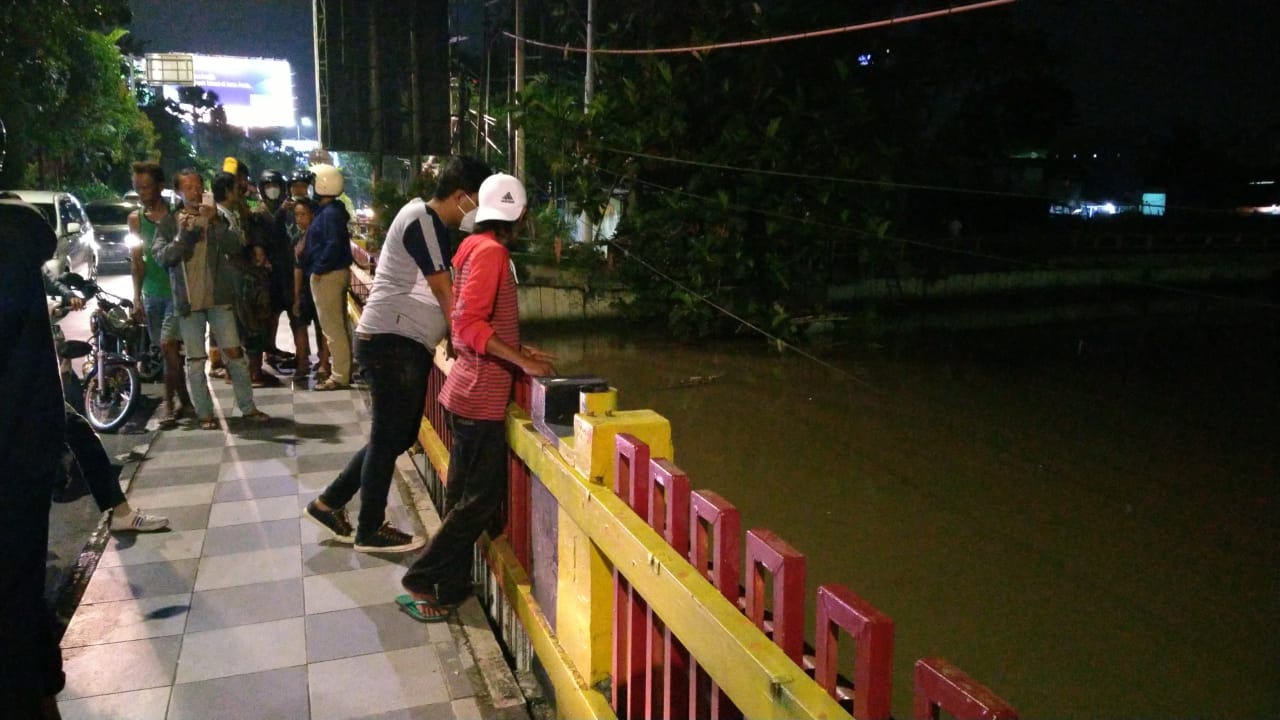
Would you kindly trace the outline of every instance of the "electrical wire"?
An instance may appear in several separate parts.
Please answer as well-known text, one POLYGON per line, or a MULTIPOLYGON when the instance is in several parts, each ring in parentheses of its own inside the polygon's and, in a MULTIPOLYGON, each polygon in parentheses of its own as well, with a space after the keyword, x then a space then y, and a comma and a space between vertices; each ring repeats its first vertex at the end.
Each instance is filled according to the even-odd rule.
POLYGON ((944 17, 1011 4, 1017 0, 987 0, 944 9, 844 26, 751 40, 680 47, 621 49, 576 47, 565 44, 560 45, 534 40, 505 31, 502 34, 516 41, 539 47, 560 50, 565 53, 612 55, 656 55, 707 52, 717 50, 758 46, 816 38, 905 24, 944 17))

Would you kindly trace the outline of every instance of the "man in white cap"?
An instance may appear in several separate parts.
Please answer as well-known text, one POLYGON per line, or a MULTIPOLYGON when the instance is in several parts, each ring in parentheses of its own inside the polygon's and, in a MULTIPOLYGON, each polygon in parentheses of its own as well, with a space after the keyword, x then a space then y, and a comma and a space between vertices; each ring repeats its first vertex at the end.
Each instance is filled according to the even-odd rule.
POLYGON ((526 192, 520 180, 508 174, 494 174, 480 185, 473 233, 463 241, 453 259, 454 276, 450 336, 458 357, 440 392, 439 400, 446 409, 453 438, 442 524, 419 559, 409 569, 401 583, 410 593, 396 598, 401 609, 422 623, 446 620, 456 606, 470 594, 471 548, 497 512, 507 491, 506 411, 517 370, 534 377, 555 374, 550 355, 520 342, 516 283, 511 270, 509 249, 516 240, 524 221, 527 203, 526 192))

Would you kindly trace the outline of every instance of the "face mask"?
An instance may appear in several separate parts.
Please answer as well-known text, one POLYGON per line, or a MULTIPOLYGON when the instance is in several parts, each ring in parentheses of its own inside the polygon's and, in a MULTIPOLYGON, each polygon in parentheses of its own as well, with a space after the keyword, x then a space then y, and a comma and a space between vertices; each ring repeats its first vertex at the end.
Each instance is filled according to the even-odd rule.
POLYGON ((281 195, 281 189, 278 187, 273 185, 265 187, 264 193, 267 198, 271 200, 277 200, 281 195))
POLYGON ((471 233, 474 228, 478 207, 465 213, 460 222, 459 228, 462 232, 471 233))

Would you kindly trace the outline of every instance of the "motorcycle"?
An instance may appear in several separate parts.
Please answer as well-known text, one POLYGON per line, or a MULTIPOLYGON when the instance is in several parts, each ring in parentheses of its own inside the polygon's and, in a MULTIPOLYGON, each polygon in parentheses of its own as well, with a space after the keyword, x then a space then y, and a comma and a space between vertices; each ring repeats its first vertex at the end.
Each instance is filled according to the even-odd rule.
MULTIPOLYGON (((142 397, 141 382, 137 368, 140 359, 131 354, 131 347, 138 347, 137 333, 139 326, 131 318, 132 301, 108 293, 93 281, 72 274, 64 276, 64 282, 87 301, 96 298, 96 306, 90 317, 91 334, 86 354, 82 346, 72 346, 76 341, 64 341, 70 355, 86 357, 83 367, 83 392, 84 416, 97 432, 112 432, 123 426, 138 405, 142 397)), ((145 326, 142 331, 145 338, 145 326)))

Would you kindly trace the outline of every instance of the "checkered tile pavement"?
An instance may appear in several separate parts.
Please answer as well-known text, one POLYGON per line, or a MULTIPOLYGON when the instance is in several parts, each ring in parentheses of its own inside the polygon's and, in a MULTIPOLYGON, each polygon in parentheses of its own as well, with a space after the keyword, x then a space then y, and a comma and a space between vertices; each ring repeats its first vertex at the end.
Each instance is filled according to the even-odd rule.
MULTIPOLYGON (((262 426, 239 419, 230 386, 214 381, 215 399, 225 419, 217 432, 184 426, 158 434, 127 490, 132 504, 170 517, 170 532, 111 537, 62 642, 67 685, 58 700, 64 718, 151 720, 198 718, 349 720, 353 718, 435 719, 527 716, 522 705, 493 691, 491 662, 476 663, 474 638, 493 635, 474 599, 452 623, 423 625, 400 612, 393 601, 406 565, 417 555, 367 555, 322 538, 326 533, 301 515, 303 507, 331 481, 368 436, 366 397, 361 391, 312 392, 286 387, 255 389, 255 400, 273 420, 262 426)), ((426 502, 405 504, 414 470, 403 456, 387 514, 399 527, 420 532, 438 522, 426 502)), ((358 495, 349 512, 358 513, 358 495)))

